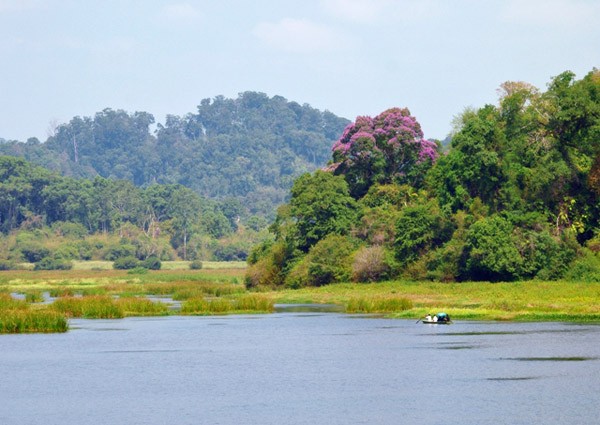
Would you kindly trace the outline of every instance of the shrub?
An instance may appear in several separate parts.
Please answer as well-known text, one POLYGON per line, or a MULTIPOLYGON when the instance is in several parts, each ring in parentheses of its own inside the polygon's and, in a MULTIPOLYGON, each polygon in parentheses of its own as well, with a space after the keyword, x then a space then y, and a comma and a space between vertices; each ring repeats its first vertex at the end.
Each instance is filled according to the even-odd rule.
POLYGON ((292 270, 286 280, 286 285, 292 287, 297 287, 306 285, 315 286, 320 286, 335 282, 349 281, 352 274, 353 253, 356 248, 356 243, 348 237, 336 235, 329 235, 312 247, 309 252, 292 270))
POLYGON ((565 277, 569 280, 591 282, 600 282, 600 259, 592 251, 586 250, 583 255, 572 263, 570 268, 565 277))
POLYGON ((58 236, 70 237, 72 238, 83 239, 88 233, 88 232, 85 226, 79 223, 59 221, 52 224, 52 229, 56 234, 58 236))
POLYGON ((0 260, 0 271, 5 270, 12 270, 16 269, 16 265, 13 261, 7 260, 0 260))
POLYGON ((127 274, 146 274, 150 271, 148 269, 144 267, 138 266, 128 270, 127 274))
POLYGON ((386 250, 380 246, 373 246, 369 247, 363 247, 355 254, 354 261, 352 265, 352 277, 354 281, 363 282, 372 282, 382 280, 388 278, 390 274, 391 268, 386 258, 386 250))
POLYGON ((123 258, 135 257, 136 249, 134 245, 128 244, 120 244, 114 245, 109 246, 103 258, 108 261, 114 261, 118 259, 123 258))
POLYGON ((141 267, 143 267, 150 270, 160 270, 161 268, 161 263, 160 259, 154 256, 152 256, 147 258, 141 262, 141 267))
POLYGON ((121 257, 116 259, 113 264, 113 268, 119 270, 127 270, 135 268, 140 266, 140 262, 136 257, 132 256, 128 256, 124 257, 121 257))
POLYGON ((203 264, 202 261, 198 260, 194 260, 189 264, 189 268, 192 270, 199 270, 203 268, 203 264))
POLYGON ((20 250, 22 255, 27 261, 31 263, 35 263, 50 255, 50 250, 40 244, 36 243, 32 243, 30 242, 21 247, 20 250))
POLYGON ((34 270, 68 270, 72 269, 72 262, 60 259, 48 257, 46 257, 41 260, 34 265, 34 270))
POLYGON ((509 221, 499 216, 493 216, 479 220, 472 225, 467 232, 465 245, 466 263, 466 274, 468 279, 497 281, 502 280, 513 280, 517 278, 522 266, 523 260, 512 237, 513 227, 509 221))

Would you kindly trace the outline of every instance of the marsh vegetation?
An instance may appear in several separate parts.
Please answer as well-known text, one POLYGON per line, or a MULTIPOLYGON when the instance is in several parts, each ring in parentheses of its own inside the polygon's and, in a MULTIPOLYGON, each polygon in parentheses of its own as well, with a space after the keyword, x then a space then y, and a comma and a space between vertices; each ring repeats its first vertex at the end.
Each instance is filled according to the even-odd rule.
POLYGON ((0 333, 32 332, 63 332, 67 330, 69 318, 117 318, 137 316, 239 314, 273 312, 275 304, 333 304, 341 306, 348 313, 375 313, 397 318, 417 318, 443 309, 456 320, 572 321, 600 321, 600 283, 567 281, 470 282, 454 283, 418 282, 401 280, 373 283, 342 283, 296 289, 246 289, 242 283, 245 270, 236 263, 223 263, 199 270, 190 270, 182 264, 170 264, 163 270, 133 275, 121 270, 91 268, 82 266, 66 271, 4 271, 0 273, 0 333))

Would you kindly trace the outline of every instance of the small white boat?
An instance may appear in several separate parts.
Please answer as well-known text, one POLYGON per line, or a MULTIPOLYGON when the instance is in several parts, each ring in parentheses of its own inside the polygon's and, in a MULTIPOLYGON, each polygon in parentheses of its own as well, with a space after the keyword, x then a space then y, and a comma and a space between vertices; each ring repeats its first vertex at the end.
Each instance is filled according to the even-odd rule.
POLYGON ((433 316, 429 315, 424 318, 420 319, 422 323, 427 324, 448 324, 452 323, 449 315, 443 312, 439 313, 433 316))

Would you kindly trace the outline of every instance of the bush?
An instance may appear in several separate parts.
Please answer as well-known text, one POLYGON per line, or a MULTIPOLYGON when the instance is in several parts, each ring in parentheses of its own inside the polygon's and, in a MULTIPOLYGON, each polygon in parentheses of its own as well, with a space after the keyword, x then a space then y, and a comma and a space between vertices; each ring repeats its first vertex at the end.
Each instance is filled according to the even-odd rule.
POLYGON ((140 266, 140 262, 136 257, 132 256, 128 256, 124 257, 118 258, 114 261, 113 266, 113 268, 119 270, 127 270, 135 268, 140 266))
POLYGON ((523 260, 512 237, 513 227, 509 221, 499 216, 493 216, 476 221, 469 229, 467 233, 465 246, 466 260, 466 278, 474 280, 486 280, 495 281, 516 279, 521 271, 523 260))
POLYGON ((139 266, 128 270, 127 274, 139 274, 139 275, 143 274, 147 274, 149 271, 148 269, 144 267, 139 266))
POLYGON ((22 255, 27 261, 31 263, 35 263, 50 255, 50 250, 40 244, 34 243, 28 243, 23 246, 20 249, 22 255))
POLYGON ((592 251, 586 250, 583 256, 574 261, 571 265, 570 269, 565 276, 566 279, 575 281, 594 282, 600 282, 600 259, 592 251))
POLYGON ((39 261, 40 262, 35 263, 34 270, 68 270, 72 269, 72 262, 61 259, 48 257, 46 257, 39 261))
POLYGON ((141 262, 140 266, 150 270, 160 270, 161 268, 161 261, 156 257, 152 256, 147 258, 141 262))
POLYGON ((13 261, 7 260, 0 260, 0 271, 7 270, 12 270, 16 269, 16 265, 13 261))
POLYGON ((108 248, 103 258, 108 261, 114 261, 118 259, 123 258, 135 257, 136 252, 136 248, 132 245, 128 244, 120 244, 116 245, 113 245, 108 248))
POLYGON ((356 248, 356 242, 347 237, 336 235, 329 235, 311 248, 309 252, 291 271, 286 280, 286 285, 292 287, 297 287, 306 285, 315 286, 320 286, 336 282, 350 281, 352 273, 353 253, 356 248))
POLYGON ((194 260, 189 264, 189 268, 192 270, 199 270, 203 268, 203 264, 202 261, 198 260, 194 260))
POLYGON ((356 253, 352 267, 352 277, 354 281, 363 282, 372 282, 386 279, 390 276, 391 268, 387 260, 386 250, 380 246, 373 246, 369 247, 363 247, 356 253))

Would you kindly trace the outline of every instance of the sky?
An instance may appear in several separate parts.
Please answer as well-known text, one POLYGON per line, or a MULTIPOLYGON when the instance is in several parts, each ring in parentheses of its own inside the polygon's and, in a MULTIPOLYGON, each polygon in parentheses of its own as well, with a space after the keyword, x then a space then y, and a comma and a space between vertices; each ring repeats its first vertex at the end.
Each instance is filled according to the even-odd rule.
POLYGON ((600 0, 165 0, 0 0, 0 139, 25 141, 32 136, 43 142, 58 125, 69 122, 74 116, 91 116, 107 108, 150 112, 160 124, 165 122, 165 116, 194 113, 201 100, 221 95, 232 98, 245 91, 256 91, 278 96, 353 120, 360 115, 374 116, 391 107, 407 107, 420 123, 427 138, 443 139, 451 130, 452 119, 467 108, 498 103, 498 87, 505 81, 526 81, 544 91, 552 78, 569 69, 579 79, 600 65, 600 0))

